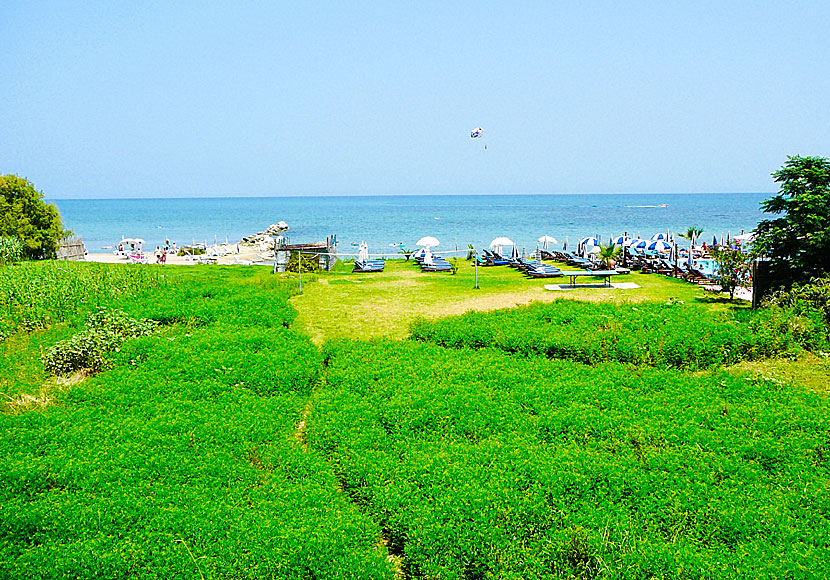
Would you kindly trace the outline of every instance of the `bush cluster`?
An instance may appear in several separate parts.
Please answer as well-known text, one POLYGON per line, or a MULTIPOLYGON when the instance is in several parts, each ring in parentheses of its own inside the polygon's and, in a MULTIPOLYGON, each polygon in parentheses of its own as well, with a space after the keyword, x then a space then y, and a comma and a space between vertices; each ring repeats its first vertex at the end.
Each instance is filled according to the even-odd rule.
POLYGON ((808 316, 819 312, 826 322, 830 323, 830 275, 822 277, 815 277, 806 282, 794 284, 791 288, 779 290, 768 297, 765 302, 767 306, 777 306, 787 309, 791 309, 795 314, 808 316))
POLYGON ((136 320, 123 311, 101 307, 89 317, 82 331, 48 349, 42 357, 44 368, 53 375, 66 375, 81 369, 86 369, 92 372, 98 372, 107 366, 106 354, 118 349, 126 339, 149 335, 156 330, 157 321, 144 319, 136 320))
POLYGON ((572 360, 588 364, 610 361, 684 369, 700 369, 734 363, 740 360, 781 355, 798 349, 797 332, 773 313, 716 314, 702 306, 675 302, 620 305, 562 300, 551 303, 538 303, 525 307, 501 310, 489 313, 469 312, 460 316, 431 321, 418 320, 411 327, 411 338, 455 348, 473 348, 494 347, 508 352, 572 360))
POLYGON ((25 258, 25 251, 23 242, 19 238, 6 236, 0 236, 0 266, 3 266, 17 263, 23 261, 25 258))

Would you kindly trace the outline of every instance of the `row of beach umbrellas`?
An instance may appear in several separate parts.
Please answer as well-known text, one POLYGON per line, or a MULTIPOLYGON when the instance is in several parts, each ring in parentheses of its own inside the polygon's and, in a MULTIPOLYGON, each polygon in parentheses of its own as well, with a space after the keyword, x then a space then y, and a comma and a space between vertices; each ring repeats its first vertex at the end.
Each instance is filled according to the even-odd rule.
MULTIPOLYGON (((609 239, 609 244, 613 244, 634 249, 664 252, 676 251, 676 246, 674 238, 671 232, 660 232, 655 234, 649 239, 643 239, 639 237, 620 236, 609 239)), ((599 235, 582 238, 578 244, 578 253, 594 253, 598 251, 601 244, 599 235)), ((518 254, 517 246, 509 237, 495 237, 489 245, 490 249, 496 251, 500 254, 504 254, 504 248, 513 247, 512 254, 518 254)), ((439 240, 432 236, 425 236, 418 240, 417 245, 427 249, 440 246, 439 240)), ((543 235, 536 240, 545 250, 549 249, 550 245, 559 243, 553 236, 543 235)), ((751 241, 753 237, 751 232, 737 236, 731 239, 739 243, 751 241)), ((358 252, 364 251, 368 256, 368 248, 365 242, 362 242, 358 252)), ((712 246, 719 245, 717 236, 713 236, 712 246)), ((568 241, 566 237, 563 246, 563 252, 568 250, 568 241)), ((691 246, 696 247, 696 241, 693 237, 691 246)), ((729 242, 731 236, 727 235, 725 244, 729 242)), ((725 240, 723 235, 720 240, 725 240)))

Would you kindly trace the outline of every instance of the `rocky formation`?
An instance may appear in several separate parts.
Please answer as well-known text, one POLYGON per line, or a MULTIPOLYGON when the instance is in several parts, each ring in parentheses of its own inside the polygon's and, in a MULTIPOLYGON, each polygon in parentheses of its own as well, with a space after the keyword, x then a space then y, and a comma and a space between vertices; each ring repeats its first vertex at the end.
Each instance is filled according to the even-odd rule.
POLYGON ((272 224, 265 230, 249 236, 242 238, 241 242, 249 244, 261 244, 263 243, 273 248, 273 238, 282 234, 290 229, 287 223, 283 221, 281 221, 275 224, 272 224))

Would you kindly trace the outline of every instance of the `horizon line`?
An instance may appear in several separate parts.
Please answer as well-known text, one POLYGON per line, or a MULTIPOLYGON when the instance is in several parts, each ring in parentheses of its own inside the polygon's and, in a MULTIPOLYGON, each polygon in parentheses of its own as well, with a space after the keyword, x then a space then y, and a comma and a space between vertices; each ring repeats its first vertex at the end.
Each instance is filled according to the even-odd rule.
POLYGON ((43 197, 46 202, 57 201, 112 200, 160 200, 164 199, 175 200, 192 199, 196 200, 215 199, 260 199, 283 198, 313 198, 336 197, 428 197, 451 196, 523 196, 594 195, 664 195, 668 196, 681 195, 753 195, 757 194, 772 195, 778 193, 774 191, 767 192, 761 191, 724 191, 721 192, 569 192, 477 193, 421 193, 351 194, 345 193, 261 195, 213 195, 191 196, 137 196, 101 197, 43 197))

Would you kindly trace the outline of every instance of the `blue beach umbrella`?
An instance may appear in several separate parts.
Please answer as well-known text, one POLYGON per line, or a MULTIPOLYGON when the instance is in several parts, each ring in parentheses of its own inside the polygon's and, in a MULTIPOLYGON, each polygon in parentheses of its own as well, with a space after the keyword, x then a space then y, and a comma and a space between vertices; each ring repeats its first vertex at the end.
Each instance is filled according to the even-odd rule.
POLYGON ((716 235, 713 235, 713 239, 712 244, 714 246, 718 246, 718 240, 716 235))
POLYGON ((562 248, 563 252, 567 252, 568 250, 568 240, 566 235, 564 242, 563 241, 563 246, 562 248))
POLYGON ((649 241, 637 238, 632 240, 631 239, 630 247, 640 250, 644 249, 649 245, 649 241))
POLYGON ((667 241, 668 239, 668 235, 664 233, 660 232, 653 235, 650 239, 651 241, 655 241, 660 240, 667 241))
POLYGON ((620 236, 614 240, 612 240, 612 244, 613 243, 624 247, 629 246, 633 239, 627 236, 620 236))
POLYGON ((655 240, 648 244, 647 247, 648 250, 663 252, 670 250, 672 246, 664 240, 655 240))
POLYGON ((581 245, 594 246, 598 246, 600 245, 599 238, 597 237, 585 237, 587 238, 583 238, 580 242, 581 245))
POLYGON ((669 257, 669 261, 674 263, 677 259, 677 248, 676 244, 671 244, 671 247, 669 257))

